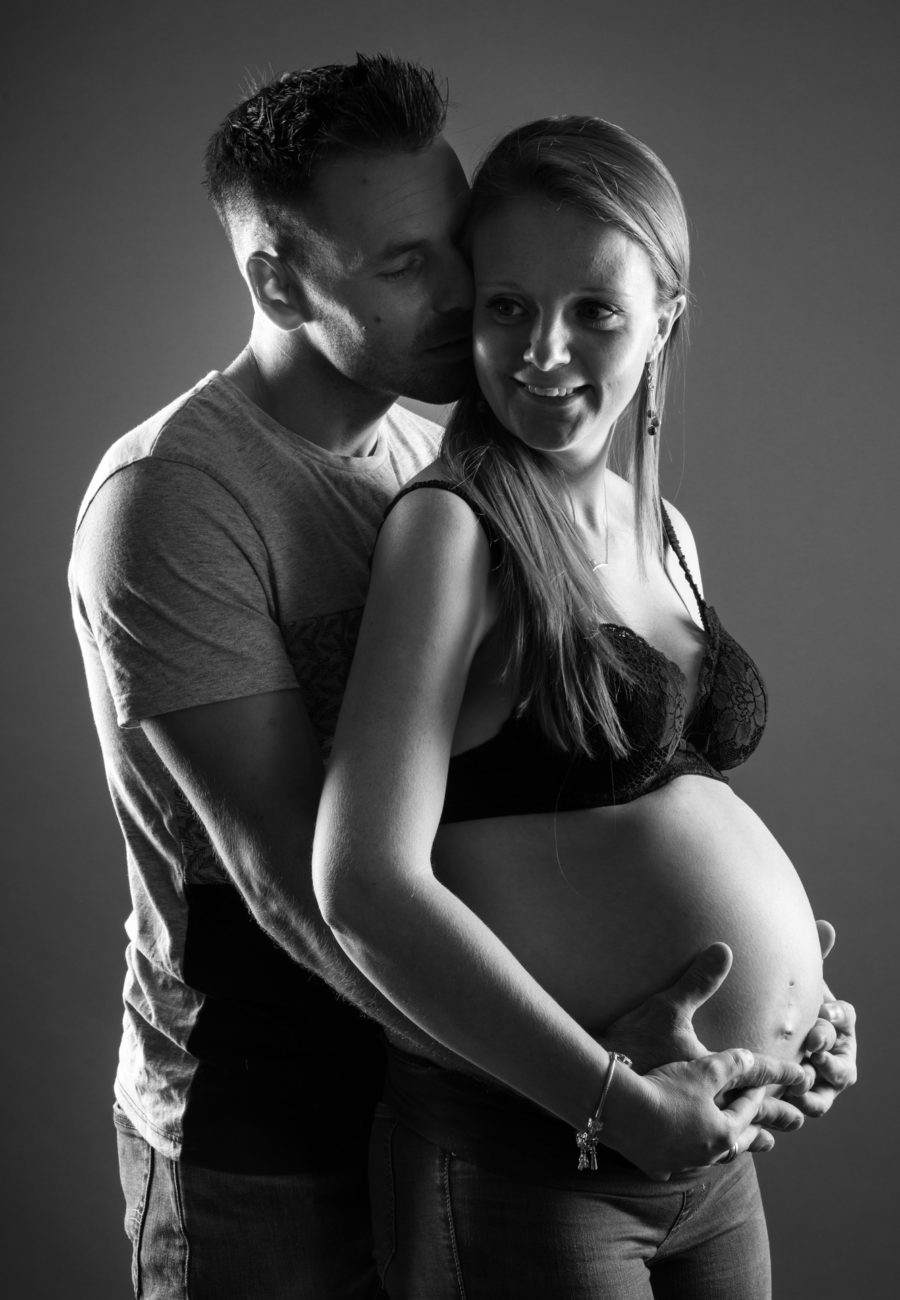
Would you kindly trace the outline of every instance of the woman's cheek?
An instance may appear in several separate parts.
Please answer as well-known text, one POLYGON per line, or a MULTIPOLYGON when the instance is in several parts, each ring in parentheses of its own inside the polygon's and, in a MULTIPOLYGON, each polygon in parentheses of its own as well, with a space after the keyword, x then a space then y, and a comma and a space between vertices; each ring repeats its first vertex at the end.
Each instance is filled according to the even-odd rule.
POLYGON ((498 359, 496 353, 496 347, 490 337, 483 334, 476 334, 474 341, 474 354, 475 370, 479 385, 487 397, 497 390, 498 384, 498 359))

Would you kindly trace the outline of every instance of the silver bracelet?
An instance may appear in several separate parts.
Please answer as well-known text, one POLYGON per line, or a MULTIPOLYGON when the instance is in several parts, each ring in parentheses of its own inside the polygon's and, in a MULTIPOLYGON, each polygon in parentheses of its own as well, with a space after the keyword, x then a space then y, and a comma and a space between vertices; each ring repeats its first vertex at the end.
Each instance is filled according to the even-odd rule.
POLYGON ((593 1114, 588 1120, 584 1130, 576 1132, 575 1138, 579 1153, 577 1167, 579 1171, 596 1171, 598 1167, 596 1150, 599 1140, 599 1136, 604 1127, 602 1115, 617 1063, 619 1062, 628 1067, 632 1067, 632 1060, 624 1054, 616 1052, 609 1052, 609 1066, 603 1084, 598 1104, 593 1114))

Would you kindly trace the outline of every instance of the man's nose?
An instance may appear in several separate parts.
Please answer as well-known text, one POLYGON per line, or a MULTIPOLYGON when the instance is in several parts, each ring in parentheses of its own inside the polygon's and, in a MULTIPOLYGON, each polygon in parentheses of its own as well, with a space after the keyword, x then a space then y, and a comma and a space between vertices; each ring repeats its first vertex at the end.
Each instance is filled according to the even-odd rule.
POLYGON ((558 316, 554 318, 537 318, 531 328, 529 340, 523 356, 525 362, 543 371, 549 371, 567 364, 570 360, 569 339, 568 331, 564 323, 558 316))

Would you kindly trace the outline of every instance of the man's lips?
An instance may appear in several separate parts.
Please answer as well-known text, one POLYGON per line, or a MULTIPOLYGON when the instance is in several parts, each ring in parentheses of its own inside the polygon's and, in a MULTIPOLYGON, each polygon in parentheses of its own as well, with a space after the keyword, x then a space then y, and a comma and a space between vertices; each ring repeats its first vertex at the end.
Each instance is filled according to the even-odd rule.
POLYGON ((442 342, 429 345, 426 351, 432 354, 444 355, 456 357, 472 356, 472 340, 470 332, 465 334, 453 337, 442 342))

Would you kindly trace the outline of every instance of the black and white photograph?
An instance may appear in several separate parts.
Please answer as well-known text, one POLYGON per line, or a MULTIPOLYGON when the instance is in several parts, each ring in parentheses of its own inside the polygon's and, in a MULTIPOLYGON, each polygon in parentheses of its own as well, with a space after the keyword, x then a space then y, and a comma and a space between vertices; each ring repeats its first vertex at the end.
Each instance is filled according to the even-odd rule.
POLYGON ((518 0, 161 1, 143 6, 90 1, 16 8, 4 21, 5 388, 11 407, 4 454, 7 897, 2 926, 6 1157, 0 1290, 16 1300, 869 1300, 893 1296, 899 923, 896 570, 899 14, 886 2, 518 0))

